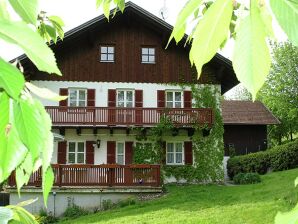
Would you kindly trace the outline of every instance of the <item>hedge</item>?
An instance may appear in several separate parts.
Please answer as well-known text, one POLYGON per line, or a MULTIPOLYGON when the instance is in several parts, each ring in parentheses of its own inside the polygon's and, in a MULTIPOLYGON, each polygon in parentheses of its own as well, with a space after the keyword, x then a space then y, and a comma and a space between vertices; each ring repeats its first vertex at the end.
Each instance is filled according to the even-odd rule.
POLYGON ((231 179, 239 173, 244 173, 255 172, 261 174, 266 174, 269 170, 273 171, 277 171, 290 169, 298 167, 298 140, 291 142, 283 145, 277 146, 266 151, 263 151, 240 156, 236 156, 229 159, 227 164, 228 174, 231 179))
POLYGON ((238 173, 238 174, 234 176, 233 180, 235 184, 253 184, 261 182, 261 178, 260 178, 259 174, 255 173, 238 173))

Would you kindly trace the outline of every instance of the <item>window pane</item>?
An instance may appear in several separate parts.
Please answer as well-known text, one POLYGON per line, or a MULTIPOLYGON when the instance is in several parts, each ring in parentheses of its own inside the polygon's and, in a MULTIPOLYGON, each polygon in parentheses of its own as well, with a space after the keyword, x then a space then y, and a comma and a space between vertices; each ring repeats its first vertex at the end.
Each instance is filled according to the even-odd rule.
POLYGON ((182 163, 182 153, 176 153, 176 163, 182 163))
POLYGON ((149 62, 155 62, 155 56, 149 56, 149 62))
POLYGON ((83 107, 87 106, 86 105, 86 101, 79 101, 78 106, 83 107))
POLYGON ((175 102, 175 108, 181 108, 182 107, 181 102, 175 102))
POLYGON ((108 61, 114 61, 114 54, 108 54, 108 61))
POLYGON ((78 153, 77 156, 77 163, 84 163, 84 153, 78 153))
POLYGON ((75 152, 75 142, 69 142, 69 152, 75 152))
POLYGON ((83 142, 79 142, 78 145, 78 152, 84 152, 84 143, 83 142))
POLYGON ((173 108, 173 103, 171 102, 167 102, 166 105, 167 108, 173 108))
POLYGON ((118 143, 117 146, 117 154, 123 154, 124 152, 124 143, 118 143))
POLYGON ((107 53, 107 47, 101 47, 101 53, 107 53))
POLYGON ((77 95, 77 91, 75 90, 69 90, 69 98, 72 99, 76 99, 77 95))
POLYGON ((123 165, 124 165, 124 156, 122 155, 118 155, 117 158, 117 163, 123 165))
POLYGON ((176 143, 176 152, 182 152, 182 143, 176 143))
POLYGON ((167 163, 174 163, 174 154, 172 153, 167 153, 167 163))
POLYGON ((124 101, 124 91, 118 91, 118 101, 124 101))
POLYGON ((107 54, 101 54, 101 61, 107 61, 107 54))
POLYGON ((155 53, 155 48, 149 48, 149 53, 150 55, 154 55, 155 53))
POLYGON ((108 47, 108 53, 114 53, 114 47, 108 47))
POLYGON ((129 108, 133 107, 133 103, 131 102, 127 102, 126 105, 126 107, 131 107, 129 108))
POLYGON ((181 101, 182 96, 181 98, 181 92, 175 92, 175 101, 181 101))
POLYGON ((68 156, 68 163, 75 163, 75 153, 69 153, 68 156))
POLYGON ((79 90, 79 100, 85 100, 86 98, 86 91, 84 90, 79 90))
POLYGON ((142 62, 148 62, 148 56, 146 55, 142 55, 142 62))
POLYGON ((124 107, 124 102, 118 102, 117 105, 117 107, 124 107))
POLYGON ((167 143, 167 152, 174 152, 174 147, 173 143, 167 143))
POLYGON ((142 48, 142 54, 148 54, 148 48, 142 48))
POLYGON ((173 92, 167 92, 166 95, 167 99, 166 97, 166 101, 173 101, 173 92))
POLYGON ((73 107, 77 106, 76 101, 77 100, 70 100, 69 106, 70 105, 72 107, 73 107))
POLYGON ((127 93, 126 97, 127 101, 133 101, 133 92, 131 91, 127 91, 127 93))

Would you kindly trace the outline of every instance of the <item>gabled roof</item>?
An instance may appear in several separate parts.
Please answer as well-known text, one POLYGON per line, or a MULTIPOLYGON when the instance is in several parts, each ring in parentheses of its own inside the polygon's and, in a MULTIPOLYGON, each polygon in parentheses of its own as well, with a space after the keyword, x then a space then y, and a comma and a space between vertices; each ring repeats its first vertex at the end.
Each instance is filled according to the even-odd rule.
MULTIPOLYGON (((209 63, 216 65, 218 72, 216 72, 216 77, 221 83, 221 90, 222 94, 223 94, 238 84, 239 82, 234 72, 231 61, 223 56, 217 53, 209 63)), ((156 16, 135 4, 131 2, 127 2, 126 5, 125 10, 123 14, 130 15, 137 15, 144 21, 145 21, 158 30, 160 30, 168 39, 174 27, 172 26, 156 16)), ((107 20, 104 15, 101 15, 71 30, 66 32, 62 42, 59 38, 55 46, 52 42, 50 45, 53 49, 66 42, 67 42, 81 34, 90 30, 95 26, 102 24, 106 24, 107 20)), ((25 63, 28 59, 25 54, 18 57, 18 60, 24 60, 25 63)), ((187 35, 184 35, 184 41, 182 40, 183 43, 179 43, 180 46, 183 46, 186 39, 187 39, 187 35)), ((114 17, 121 16, 121 12, 118 10, 114 17)), ((111 10, 111 14, 113 14, 114 10, 111 10)))
POLYGON ((239 124, 256 125, 262 125, 277 124, 281 123, 279 121, 261 102, 257 101, 254 102, 250 101, 240 101, 232 100, 230 101, 223 101, 222 104, 222 112, 223 122, 225 125, 230 124, 241 125, 239 124))

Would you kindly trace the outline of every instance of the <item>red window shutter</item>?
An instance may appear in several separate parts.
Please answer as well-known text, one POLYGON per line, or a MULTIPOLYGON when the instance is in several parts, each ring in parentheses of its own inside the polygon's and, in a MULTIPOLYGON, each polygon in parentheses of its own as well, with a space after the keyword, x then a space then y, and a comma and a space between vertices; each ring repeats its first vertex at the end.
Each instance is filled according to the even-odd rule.
POLYGON ((109 89, 108 92, 108 107, 116 107, 116 90, 114 89, 109 89))
POLYGON ((95 89, 88 89, 87 92, 87 106, 94 107, 95 105, 95 89))
POLYGON ((131 164, 132 164, 133 152, 133 142, 125 142, 125 163, 126 165, 131 164))
POLYGON ((58 142, 58 158, 57 160, 58 164, 66 164, 66 152, 67 142, 65 141, 61 142, 58 142))
POLYGON ((185 161, 185 165, 192 165, 193 163, 193 159, 192 146, 192 142, 190 141, 186 142, 184 142, 184 151, 185 161))
POLYGON ((184 91, 184 108, 191 108, 192 106, 192 95, 191 91, 184 91))
POLYGON ((143 90, 135 90, 135 107, 143 107, 143 90))
POLYGON ((165 106, 165 91, 163 90, 157 90, 157 107, 162 108, 166 107, 165 106))
POLYGON ((163 151, 161 160, 162 164, 166 164, 166 155, 167 157, 166 152, 166 142, 162 142, 162 153, 163 151))
MULTIPOLYGON (((60 88, 59 93, 61 96, 68 96, 68 89, 66 88, 60 88)), ((59 106, 67 106, 68 104, 67 98, 66 100, 59 101, 59 106)))
POLYGON ((94 146, 92 146, 96 143, 93 141, 86 141, 86 164, 94 164, 94 146))
POLYGON ((110 164, 115 164, 116 162, 115 154, 116 152, 116 142, 114 141, 108 141, 107 144, 107 163, 110 164))

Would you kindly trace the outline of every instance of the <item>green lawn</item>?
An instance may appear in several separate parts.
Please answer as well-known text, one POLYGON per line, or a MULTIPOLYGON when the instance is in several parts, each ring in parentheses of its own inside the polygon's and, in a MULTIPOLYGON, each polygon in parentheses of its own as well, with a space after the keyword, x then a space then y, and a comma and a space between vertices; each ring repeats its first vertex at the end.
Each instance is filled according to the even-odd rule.
POLYGON ((222 224, 229 223, 263 223, 273 223, 275 214, 280 210, 285 211, 293 207, 297 200, 297 190, 294 189, 294 180, 298 173, 298 169, 288 171, 278 172, 262 176, 262 183, 253 185, 231 186, 217 186, 213 185, 203 186, 190 185, 186 186, 167 186, 168 194, 161 198, 145 202, 139 202, 135 205, 81 217, 81 218, 62 223, 78 224, 83 223, 102 223, 106 224, 110 223, 128 223, 130 224, 137 223, 141 224, 152 223, 156 224, 161 223, 180 223, 184 224, 191 223, 218 223, 222 224))

